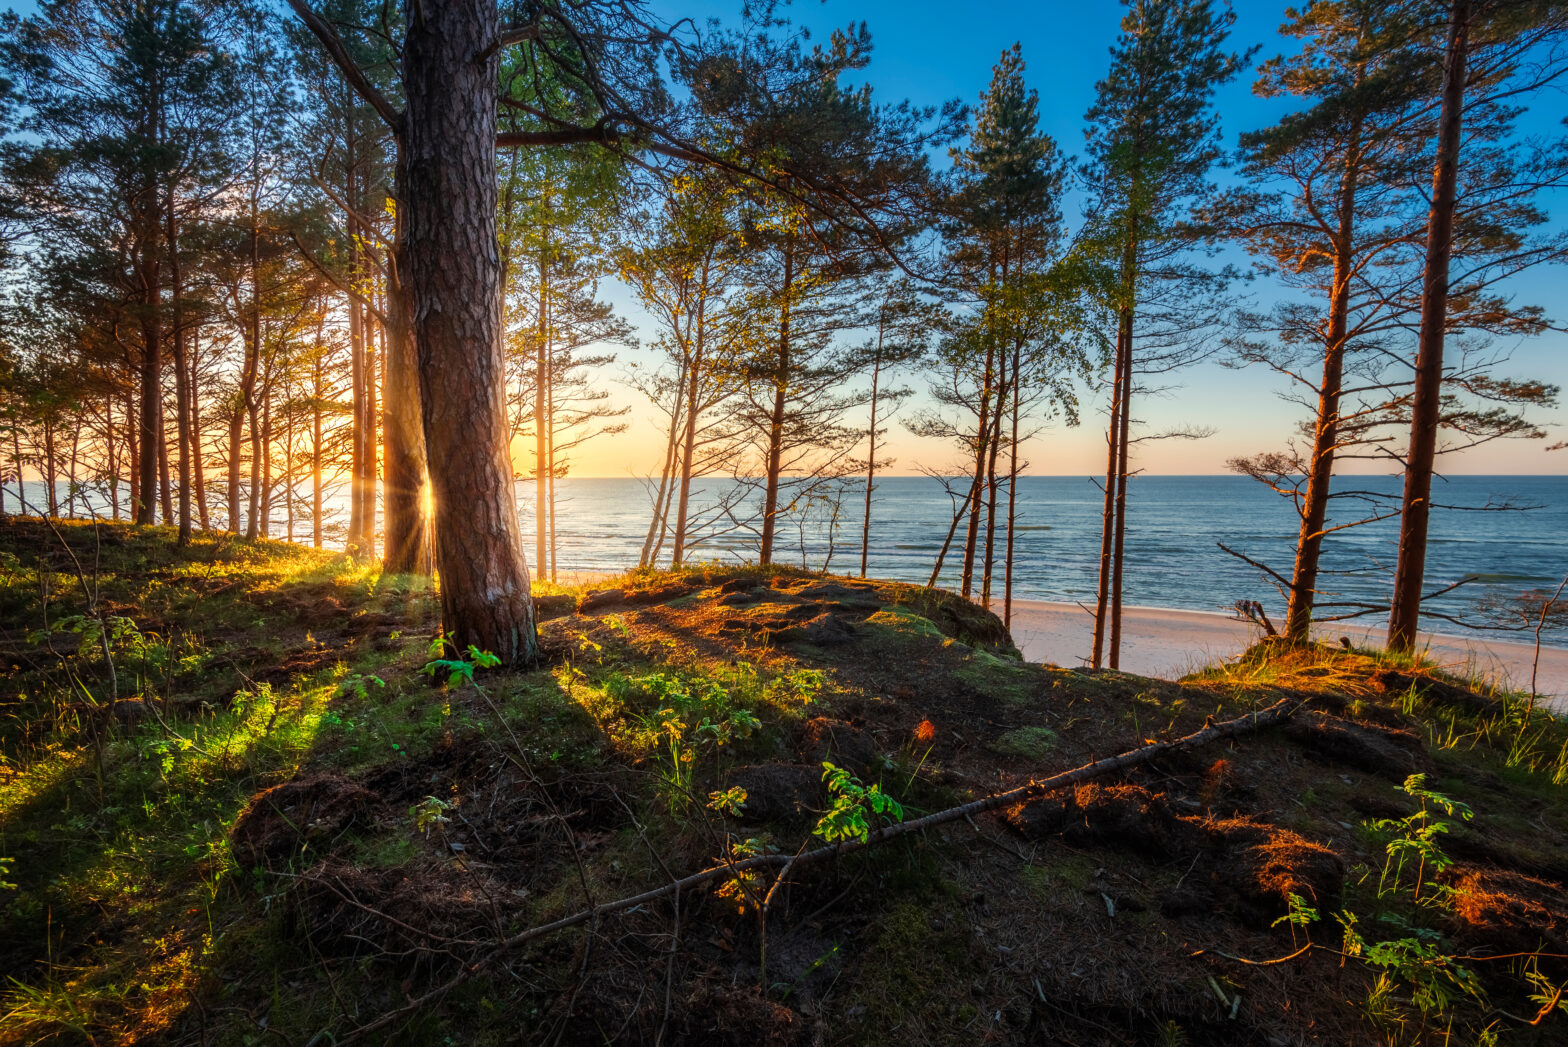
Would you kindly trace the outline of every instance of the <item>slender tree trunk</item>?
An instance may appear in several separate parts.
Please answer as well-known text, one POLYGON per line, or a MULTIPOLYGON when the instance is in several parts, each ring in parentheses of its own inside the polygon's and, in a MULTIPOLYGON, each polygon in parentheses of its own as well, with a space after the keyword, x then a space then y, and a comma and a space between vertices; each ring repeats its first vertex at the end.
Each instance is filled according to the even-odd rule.
POLYGON ((46 418, 44 424, 44 446, 46 497, 46 503, 49 517, 56 518, 60 515, 57 488, 57 464, 54 433, 55 427, 52 418, 46 418))
POLYGON ((878 400, 885 317, 881 316, 879 320, 877 345, 873 360, 872 382, 870 393, 870 421, 867 472, 864 497, 860 577, 866 577, 868 569, 869 541, 877 446, 878 400))
MULTIPOLYGON (((1349 150, 1341 185, 1327 336, 1312 448, 1285 625, 1285 635, 1293 641, 1304 642, 1309 638, 1328 505, 1338 445, 1349 305, 1359 148, 1349 150)), ((1359 141, 1359 118, 1356 124, 1355 141, 1359 141)))
POLYGON ((1418 629, 1430 509, 1430 492, 1439 426, 1443 373, 1443 357, 1454 215, 1457 193, 1457 169, 1460 149, 1470 14, 1469 0, 1452 0, 1442 93, 1442 103, 1429 220, 1420 327, 1413 394, 1411 435, 1406 464, 1399 543, 1388 635, 1388 649, 1402 652, 1412 650, 1418 629))
POLYGON ((191 540, 192 424, 190 409, 189 373, 184 329, 182 276, 179 255, 178 219, 175 209, 171 185, 167 202, 167 241, 171 288, 171 342, 176 382, 177 463, 179 483, 178 502, 178 529, 177 546, 187 546, 191 540))
POLYGON ((1124 557, 1126 526, 1127 490, 1129 479, 1130 423, 1130 405, 1133 388, 1133 309, 1127 306, 1123 311, 1122 321, 1125 331, 1123 339, 1123 370, 1125 375, 1118 445, 1117 492, 1114 519, 1115 530, 1113 551, 1109 653, 1109 667, 1119 669, 1122 618, 1124 557))
POLYGON ((163 435, 161 431, 162 367, 161 297, 159 264, 151 237, 147 237, 141 248, 140 280, 143 305, 140 322, 142 340, 140 421, 141 427, 138 498, 136 522, 145 525, 154 523, 159 461, 163 435))
POLYGON ((125 395, 125 404, 126 426, 125 431, 127 450, 129 502, 127 515, 135 522, 140 504, 140 429, 138 419, 135 393, 128 388, 125 395))
POLYGON ((1124 379, 1122 346, 1123 328, 1119 317, 1117 343, 1113 366, 1113 381, 1107 437, 1108 456, 1103 491, 1102 530, 1092 651, 1092 666, 1099 669, 1104 663, 1104 651, 1107 632, 1113 544, 1115 501, 1121 414, 1124 408, 1124 379))
POLYGON ((248 330, 249 382, 244 384, 245 404, 249 424, 250 462, 250 487, 248 495, 248 516, 245 533, 247 538, 255 539, 259 532, 261 466, 262 454, 259 412, 255 386, 261 366, 261 354, 259 244, 259 215, 255 189, 253 187, 251 202, 251 224, 250 233, 251 297, 248 330))
POLYGON ((407 104, 403 141, 408 152, 406 197, 399 204, 407 213, 406 263, 413 296, 414 335, 419 361, 421 406, 434 495, 436 556, 445 633, 460 652, 472 644, 511 665, 533 665, 538 653, 528 571, 521 546, 507 436, 497 225, 497 193, 495 156, 498 13, 495 3, 449 1, 415 6, 402 55, 407 104))
POLYGON ((974 569, 979 538, 979 528, 984 492, 985 468, 988 457, 988 443, 992 426, 991 403, 995 380, 995 344, 988 344, 983 383, 977 417, 976 441, 974 467, 974 482, 971 488, 967 527, 960 583, 961 594, 967 598, 972 593, 974 569))
POLYGON ((199 341, 193 337, 189 357, 189 373, 187 381, 189 396, 189 409, 191 445, 192 479, 199 523, 204 531, 212 529, 206 489, 198 375, 197 359, 199 351, 199 341))
POLYGON ((322 406, 326 393, 325 369, 320 346, 320 332, 318 327, 317 353, 313 368, 312 409, 312 448, 311 457, 312 479, 312 543, 314 548, 321 549, 323 539, 323 417, 322 406))
POLYGON ((81 425, 81 418, 76 418, 77 424, 72 426, 70 462, 68 480, 68 514, 71 519, 77 518, 76 506, 78 494, 78 471, 81 425))
POLYGON ((380 400, 377 383, 376 327, 370 320, 367 309, 364 321, 364 360, 365 392, 364 477, 362 487, 364 502, 363 515, 364 527, 362 547, 364 560, 373 561, 376 555, 378 507, 380 428, 380 400))
POLYGON ((1015 342, 1013 357, 1014 390, 1011 405, 1010 458, 1008 476, 1007 505, 1008 511, 1004 574, 1004 604, 1003 620, 1004 626, 1010 629, 1013 591, 1016 520, 1017 484, 1019 469, 1020 396, 1022 391, 1019 379, 1021 364, 1021 346, 1015 342))
POLYGON ((259 536, 269 539, 274 489, 272 451, 274 439, 272 405, 273 399, 272 390, 273 378, 269 375, 262 386, 262 433, 260 446, 261 450, 262 468, 260 488, 261 492, 259 511, 259 536))
POLYGON ((778 349, 778 369, 774 378, 774 401, 769 418, 769 437, 766 465, 763 524, 758 561, 764 565, 771 564, 776 533, 782 456, 783 429, 787 404, 791 348, 791 299, 794 277, 793 242, 787 242, 784 251, 784 267, 781 285, 781 307, 778 349))
POLYGON ((999 488, 997 465, 1000 446, 1001 424, 1010 390, 1009 377, 1002 362, 1005 358, 1005 352, 999 355, 999 379, 998 396, 993 412, 993 423, 987 465, 987 510, 985 552, 981 588, 981 604, 989 609, 991 602, 992 582, 995 564, 995 538, 999 488))
POLYGON ((676 385, 676 392, 667 437, 666 453, 659 484, 654 497, 653 512, 640 555, 639 566, 649 566, 654 563, 666 532, 669 509, 677 484, 677 456, 683 425, 683 407, 689 362, 683 361, 676 385))
POLYGON ((542 573, 547 573, 548 509, 548 483, 547 440, 550 356, 549 348, 548 289, 548 260, 546 247, 541 243, 538 260, 537 321, 535 356, 535 374, 536 382, 534 412, 535 436, 535 477, 536 562, 542 573))
POLYGON ((350 270, 357 290, 349 296, 350 361, 351 381, 351 442, 349 518, 345 545, 349 553, 357 558, 363 556, 365 520, 364 513, 364 471, 366 428, 363 312, 357 293, 359 274, 358 254, 356 249, 350 270))
POLYGON ((242 376, 242 401, 234 405, 229 419, 228 440, 229 445, 226 494, 228 518, 228 530, 235 535, 241 532, 242 515, 240 503, 240 465, 243 430, 246 416, 246 402, 251 394, 243 388, 242 376))
POLYGON ((169 446, 167 438, 167 420, 164 410, 164 405, 161 400, 158 406, 157 426, 159 433, 158 444, 159 496, 162 513, 161 520, 165 526, 173 525, 175 521, 173 506, 171 473, 169 458, 169 446))
POLYGON ((679 567, 683 561, 687 538, 689 498, 695 452, 700 389, 700 376, 704 364, 707 267, 705 263, 701 286, 705 291, 699 299, 695 322, 695 338, 691 362, 687 377, 686 416, 676 521, 672 553, 672 567, 679 567))

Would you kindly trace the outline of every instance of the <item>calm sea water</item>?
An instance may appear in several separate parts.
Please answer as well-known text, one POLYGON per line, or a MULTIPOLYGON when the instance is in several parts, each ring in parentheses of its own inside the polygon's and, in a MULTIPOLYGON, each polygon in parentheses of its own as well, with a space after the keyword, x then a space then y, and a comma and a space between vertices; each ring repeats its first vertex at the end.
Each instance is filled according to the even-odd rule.
MULTIPOLYGON (((1137 477, 1130 483, 1125 594, 1130 604, 1211 611, 1229 610, 1238 599, 1260 599, 1273 617, 1282 616, 1284 600, 1256 569, 1220 550, 1221 542, 1288 575, 1298 522, 1290 504, 1244 476, 1137 477)), ((1433 499, 1439 503, 1476 506, 1510 503, 1531 509, 1500 512, 1438 510, 1433 515, 1427 571, 1428 592, 1470 576, 1477 580, 1431 602, 1432 609, 1472 617, 1482 599, 1506 599, 1529 589, 1553 589, 1568 571, 1568 476, 1456 476, 1440 482, 1433 499)), ((1091 601, 1095 592, 1102 497, 1091 479, 1083 477, 1024 477, 1019 480, 1020 506, 1015 537, 1015 596, 1054 601, 1091 601)), ((651 514, 649 490, 637 479, 567 478, 558 483, 558 568, 563 571, 615 571, 636 565, 651 514)), ((925 583, 951 521, 951 502, 938 481, 923 477, 890 477, 877 482, 868 573, 880 577, 925 583)), ((1396 550, 1397 519, 1331 534, 1325 552, 1324 601, 1387 602, 1396 550)), ((834 524, 830 504, 784 521, 776 541, 775 560, 846 573, 858 572, 863 488, 849 486, 834 524)), ((736 563, 756 558, 757 533, 746 526, 723 533, 710 526, 693 557, 736 563)), ((529 557, 533 558, 533 484, 518 484, 519 505, 529 557)), ((1344 484, 1397 496, 1400 478, 1346 477, 1344 484)), ((697 507, 715 502, 727 489, 724 481, 699 481, 693 496, 697 507)), ((938 583, 957 587, 959 565, 953 552, 938 583)), ((1554 643, 1568 642, 1568 628, 1547 630, 1554 643)), ((1430 621, 1438 631, 1463 632, 1461 627, 1430 621)), ((272 534, 283 533, 279 513, 272 534)), ((999 554, 1006 527, 998 527, 999 554)))
MULTIPOLYGON (((1129 604, 1212 611, 1229 610, 1238 599, 1259 599, 1276 619, 1283 613, 1284 600, 1256 569, 1219 549, 1220 542, 1289 575, 1298 523, 1291 504, 1245 476, 1136 477, 1130 484, 1124 586, 1129 604)), ((1482 506, 1509 503, 1534 508, 1500 512, 1443 510, 1433 513, 1427 569, 1428 592, 1473 575, 1478 580, 1431 602, 1432 609, 1472 616, 1481 598, 1508 598, 1529 589, 1554 588, 1568 570, 1568 477, 1461 476, 1440 481, 1433 500, 1445 504, 1482 506)), ((1097 577, 1102 494, 1086 477, 1024 477, 1019 480, 1020 505, 1015 536, 1015 595, 1054 601, 1093 601, 1097 577)), ((649 498, 639 480, 567 479, 559 483, 559 565, 562 570, 612 570, 636 563, 649 518, 649 498)), ((873 502, 869 573, 877 577, 926 582, 951 521, 951 503, 939 482, 925 477, 892 477, 879 481, 873 502)), ((1382 603, 1388 599, 1396 553, 1397 518, 1332 534, 1325 548, 1324 600, 1382 603)), ((843 503, 830 560, 826 508, 807 520, 804 537, 794 521, 783 525, 775 559, 848 573, 858 572, 863 488, 852 488, 843 503)), ((757 539, 753 533, 737 532, 710 540, 699 547, 698 558, 740 561, 755 558, 757 539)), ((1400 477, 1347 477, 1344 484, 1398 496, 1400 477)), ((957 586, 959 565, 951 552, 940 583, 957 586)), ((532 484, 522 491, 525 529, 532 530, 532 484)), ((699 484, 698 501, 712 501, 722 484, 699 484)), ((1553 630, 1554 639, 1568 638, 1568 630, 1553 630)), ((998 550, 1005 539, 1005 527, 998 527, 998 550)))

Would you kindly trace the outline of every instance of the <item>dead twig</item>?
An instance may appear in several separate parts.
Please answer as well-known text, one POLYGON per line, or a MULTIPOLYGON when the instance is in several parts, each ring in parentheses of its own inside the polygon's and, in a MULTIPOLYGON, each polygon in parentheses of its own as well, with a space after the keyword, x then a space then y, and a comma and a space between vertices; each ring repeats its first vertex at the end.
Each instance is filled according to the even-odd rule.
POLYGON ((755 869, 780 867, 796 869, 841 857, 950 822, 1024 802, 1089 781, 1133 768, 1160 756, 1255 732, 1288 720, 1304 702, 1294 696, 1232 720, 1207 724, 1196 732, 1168 742, 1156 742, 1043 779, 906 822, 885 826, 869 833, 864 840, 842 842, 790 855, 761 855, 738 862, 725 862, 648 891, 600 904, 520 932, 496 944, 489 954, 465 966, 456 975, 406 1004, 344 1034, 337 1043, 348 1044, 396 1023, 410 1015, 427 1009, 511 950, 571 927, 625 911, 672 894, 755 869))

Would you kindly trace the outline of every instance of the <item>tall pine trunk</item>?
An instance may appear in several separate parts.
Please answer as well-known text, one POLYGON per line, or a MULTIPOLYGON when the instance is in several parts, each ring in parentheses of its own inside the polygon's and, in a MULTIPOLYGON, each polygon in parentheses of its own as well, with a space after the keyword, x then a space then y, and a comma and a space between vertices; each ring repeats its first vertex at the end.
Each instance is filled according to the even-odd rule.
POLYGON ((1107 431, 1107 465, 1103 488, 1102 528, 1092 646, 1092 666, 1099 669, 1104 663, 1104 651, 1109 622, 1109 598, 1112 574, 1115 500, 1122 413, 1124 406, 1126 380, 1123 368, 1122 337, 1123 326, 1118 318, 1117 342, 1113 365, 1113 378, 1109 421, 1107 431))
POLYGON ((1114 518, 1114 541, 1112 554, 1111 609, 1108 661, 1110 669, 1119 669, 1121 638, 1127 491, 1129 475, 1130 427, 1130 406, 1133 387, 1133 330, 1134 310, 1129 306, 1123 309, 1122 321, 1124 332, 1122 337, 1124 382, 1117 453, 1118 462, 1116 479, 1117 491, 1114 518))
POLYGON ((782 454, 783 432, 787 403, 791 350, 791 295, 793 291, 794 271, 793 242, 786 242, 784 253, 784 267, 781 285, 781 308, 779 329, 777 371, 774 378, 774 401, 770 415, 766 468, 762 531, 758 561, 764 565, 771 564, 776 535, 782 454))
POLYGON ((878 400, 885 321, 885 308, 879 315, 878 336, 873 362, 870 396, 870 421, 867 472, 864 497, 860 577, 866 577, 868 570, 869 542, 877 444, 878 400))
MULTIPOLYGON (((406 266, 402 227, 395 233, 394 262, 388 274, 386 300, 387 326, 384 333, 385 473, 385 515, 384 568, 388 573, 429 575, 430 533, 426 502, 429 481, 423 429, 421 423, 417 357, 413 337, 413 323, 410 296, 402 281, 406 266)), ((400 186, 405 179, 400 149, 397 175, 400 186)), ((319 545, 319 522, 316 541, 319 545)))
MULTIPOLYGON (((1352 148, 1347 154, 1341 185, 1327 336, 1312 447, 1286 618, 1285 636, 1300 643, 1308 640, 1317 588, 1325 524, 1338 443, 1350 296, 1350 279, 1354 262, 1352 255, 1359 148, 1352 148)), ((1352 140, 1359 141, 1359 117, 1352 140)))
POLYGON ((1411 435, 1406 464, 1399 543, 1387 645, 1393 651, 1408 651, 1413 647, 1419 622, 1430 508, 1430 491, 1438 436, 1451 249, 1457 193, 1457 167, 1460 150, 1470 12, 1469 0, 1452 0, 1444 69, 1441 112, 1428 227, 1421 318, 1413 395, 1411 435))
POLYGON ((176 408, 178 487, 178 530, 177 545, 184 546, 190 543, 192 526, 191 499, 193 441, 191 424, 189 376, 184 327, 182 275, 179 258, 178 219, 174 206, 172 186, 167 201, 167 237, 171 290, 171 342, 176 382, 176 408))
POLYGON ((690 489, 694 466, 701 373, 704 361, 706 287, 707 283, 707 266, 705 262, 702 284, 705 292, 699 300, 695 326, 695 339, 686 385, 686 393, 684 445, 682 450, 676 523, 672 551, 672 566, 679 567, 683 561, 686 546, 690 489))
POLYGON ((445 633, 460 652, 470 645, 492 652, 510 666, 536 663, 538 650, 528 571, 521 543, 507 437, 495 159, 498 16, 494 0, 430 0, 413 8, 403 54, 403 80, 407 101, 404 141, 408 153, 406 258, 419 366, 421 406, 435 505, 435 544, 445 633))
MULTIPOLYGON (((163 435, 161 431, 162 373, 161 291, 159 262, 156 255, 155 237, 147 236, 142 244, 139 271, 142 300, 140 327, 142 347, 141 365, 140 442, 139 479, 135 522, 144 525, 154 523, 159 460, 163 435)), ((149 227, 157 229, 155 222, 147 222, 149 227)))

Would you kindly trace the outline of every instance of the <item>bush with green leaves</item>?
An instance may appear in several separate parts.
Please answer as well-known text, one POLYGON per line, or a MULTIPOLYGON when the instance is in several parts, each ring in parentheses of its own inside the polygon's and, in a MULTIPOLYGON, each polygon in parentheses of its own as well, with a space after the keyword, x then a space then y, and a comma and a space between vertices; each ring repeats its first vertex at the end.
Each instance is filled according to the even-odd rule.
POLYGON ((901 822, 904 816, 902 805, 874 784, 864 784, 845 769, 824 761, 824 778, 830 795, 830 805, 813 830, 814 834, 831 843, 851 841, 866 842, 874 819, 882 819, 888 822, 901 822))

